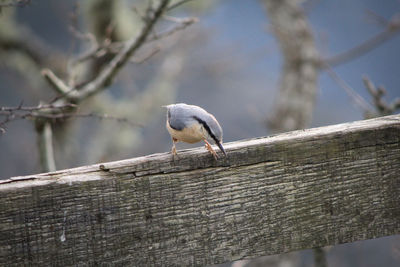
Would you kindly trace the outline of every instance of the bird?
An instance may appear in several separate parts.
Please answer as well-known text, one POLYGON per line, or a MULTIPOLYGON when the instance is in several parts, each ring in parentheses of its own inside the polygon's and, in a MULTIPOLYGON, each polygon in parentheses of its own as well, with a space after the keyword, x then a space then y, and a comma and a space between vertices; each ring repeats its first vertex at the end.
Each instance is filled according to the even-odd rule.
POLYGON ((171 152, 174 157, 177 153, 175 144, 179 141, 190 143, 196 143, 204 140, 206 149, 213 155, 216 160, 218 159, 217 153, 214 150, 210 144, 210 142, 215 143, 219 148, 225 157, 227 155, 222 144, 223 131, 220 125, 214 116, 199 106, 182 103, 177 103, 164 106, 167 110, 166 128, 171 136, 173 144, 171 152))

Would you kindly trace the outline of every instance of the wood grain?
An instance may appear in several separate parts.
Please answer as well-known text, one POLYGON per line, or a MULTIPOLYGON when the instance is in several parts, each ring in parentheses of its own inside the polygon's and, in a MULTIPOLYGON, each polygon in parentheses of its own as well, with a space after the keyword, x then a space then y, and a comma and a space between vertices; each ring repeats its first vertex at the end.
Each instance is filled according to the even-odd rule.
POLYGON ((156 154, 144 157, 22 177, 15 177, 0 181, 0 265, 96 265, 105 264, 121 266, 202 266, 241 259, 392 235, 400 233, 400 114, 381 118, 293 132, 273 136, 224 144, 228 154, 228 158, 217 161, 203 148, 179 151, 179 158, 173 159, 170 153, 156 154))

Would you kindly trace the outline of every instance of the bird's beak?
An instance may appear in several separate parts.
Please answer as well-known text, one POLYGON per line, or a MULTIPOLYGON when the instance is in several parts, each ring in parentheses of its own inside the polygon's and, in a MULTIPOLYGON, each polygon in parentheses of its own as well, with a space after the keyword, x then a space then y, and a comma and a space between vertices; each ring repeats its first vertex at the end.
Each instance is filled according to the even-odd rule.
POLYGON ((219 141, 215 143, 217 144, 217 145, 224 155, 226 158, 227 155, 221 143, 219 141))

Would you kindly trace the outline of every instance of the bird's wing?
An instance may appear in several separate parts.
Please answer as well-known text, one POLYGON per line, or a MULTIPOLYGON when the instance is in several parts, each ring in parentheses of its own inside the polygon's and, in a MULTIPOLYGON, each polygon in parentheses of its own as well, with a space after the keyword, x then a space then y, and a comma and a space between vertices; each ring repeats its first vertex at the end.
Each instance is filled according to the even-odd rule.
POLYGON ((196 122, 193 117, 192 118, 191 112, 186 111, 179 107, 175 107, 173 108, 168 110, 167 117, 168 115, 168 120, 170 127, 176 130, 182 130, 196 122))

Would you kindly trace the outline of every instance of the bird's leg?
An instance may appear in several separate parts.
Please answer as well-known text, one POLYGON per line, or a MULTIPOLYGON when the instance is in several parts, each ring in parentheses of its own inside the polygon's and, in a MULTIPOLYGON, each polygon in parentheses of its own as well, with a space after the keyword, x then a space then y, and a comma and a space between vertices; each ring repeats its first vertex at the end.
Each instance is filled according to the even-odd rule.
POLYGON ((177 153, 175 143, 179 141, 178 140, 174 138, 172 138, 173 145, 172 148, 171 152, 173 156, 177 155, 177 153))
POLYGON ((206 149, 213 155, 216 160, 218 159, 218 157, 216 153, 213 149, 211 145, 210 145, 206 139, 204 139, 206 149))

